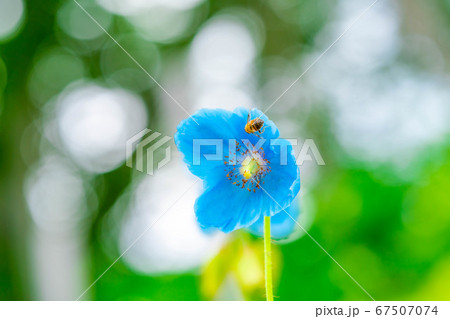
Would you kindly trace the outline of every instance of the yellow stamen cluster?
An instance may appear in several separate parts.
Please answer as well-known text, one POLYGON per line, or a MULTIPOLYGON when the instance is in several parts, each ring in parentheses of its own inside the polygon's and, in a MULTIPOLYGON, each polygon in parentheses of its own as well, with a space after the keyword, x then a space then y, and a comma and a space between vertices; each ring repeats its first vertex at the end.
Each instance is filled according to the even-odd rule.
POLYGON ((226 177, 229 179, 232 184, 243 189, 256 193, 258 188, 260 188, 260 183, 263 184, 265 175, 270 172, 269 161, 265 159, 263 150, 261 147, 259 150, 251 149, 247 146, 245 148, 236 141, 236 154, 232 153, 233 159, 231 157, 225 156, 226 160, 224 162, 225 166, 224 170, 227 171, 226 177))
POLYGON ((258 160, 249 156, 248 155, 242 163, 240 168, 240 172, 245 179, 249 179, 255 175, 259 171, 261 166, 258 161, 258 160))

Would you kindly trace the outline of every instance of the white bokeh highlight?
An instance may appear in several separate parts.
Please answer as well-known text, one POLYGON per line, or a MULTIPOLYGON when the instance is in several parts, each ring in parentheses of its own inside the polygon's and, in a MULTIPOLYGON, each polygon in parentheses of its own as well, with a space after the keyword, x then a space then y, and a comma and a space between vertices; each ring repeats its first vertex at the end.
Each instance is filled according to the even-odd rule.
MULTIPOLYGON (((422 71, 413 70, 398 63, 402 42, 400 31, 400 16, 397 5, 391 2, 379 2, 370 9, 309 72, 305 77, 330 103, 330 114, 337 140, 344 150, 354 158, 368 165, 377 166, 381 163, 386 163, 393 167, 399 175, 405 177, 412 176, 407 169, 419 153, 425 151, 428 146, 442 142, 449 130, 448 126, 450 94, 447 88, 449 79, 422 71)), ((313 53, 308 60, 313 60, 354 21, 359 14, 370 5, 372 1, 352 1, 339 1, 336 11, 336 20, 331 22, 318 37, 324 47, 313 53)))
POLYGON ((41 300, 75 300, 81 290, 88 284, 85 266, 81 261, 85 258, 84 237, 80 234, 87 217, 86 196, 83 182, 76 168, 66 159, 58 155, 47 155, 27 176, 24 193, 29 212, 33 222, 26 235, 28 239, 29 251, 30 271, 33 275, 31 281, 32 290, 30 292, 32 299, 41 300))
POLYGON ((36 226, 47 231, 56 232, 63 232, 69 229, 76 227, 83 217, 83 213, 85 209, 85 198, 83 182, 75 168, 67 160, 57 156, 47 156, 27 178, 25 186, 25 196, 32 219, 36 226))
POLYGON ((0 3, 0 40, 7 38, 15 32, 16 32, 22 22, 25 11, 23 0, 2 0, 0 3))
POLYGON ((253 63, 259 52, 254 36, 247 25, 225 13, 214 17, 205 24, 195 37, 192 43, 189 54, 189 79, 192 102, 195 109, 206 108, 223 108, 231 110, 238 106, 254 107, 255 81, 253 73, 253 63))
POLYGON ((183 10, 191 9, 200 4, 205 0, 97 0, 97 3, 107 10, 113 13, 127 16, 140 13, 147 10, 157 7, 164 7, 172 9, 183 10))
POLYGON ((123 89, 114 89, 106 88, 93 84, 79 84, 71 87, 61 94, 56 104, 57 129, 63 146, 75 161, 79 165, 86 170, 95 173, 103 173, 114 169, 121 165, 126 159, 126 141, 138 132, 145 128, 147 123, 147 114, 144 102, 139 96, 123 89))
POLYGON ((157 275, 161 274, 185 272, 200 266, 216 253, 220 247, 223 240, 223 234, 219 233, 206 235, 199 227, 194 212, 194 205, 196 198, 200 195, 202 186, 201 180, 194 185, 195 179, 189 172, 180 159, 174 159, 171 163, 156 172, 154 176, 145 176, 135 189, 132 199, 130 211, 122 227, 120 238, 120 250, 125 251, 150 225, 154 224, 145 234, 124 256, 126 263, 139 272, 157 275))

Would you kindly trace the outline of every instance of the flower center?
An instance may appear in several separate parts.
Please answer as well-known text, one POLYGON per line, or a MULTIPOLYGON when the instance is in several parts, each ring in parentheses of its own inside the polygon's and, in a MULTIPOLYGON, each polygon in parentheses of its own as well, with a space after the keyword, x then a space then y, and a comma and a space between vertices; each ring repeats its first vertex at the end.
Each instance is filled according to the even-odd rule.
POLYGON ((244 178, 248 180, 250 178, 256 175, 260 169, 261 167, 257 159, 247 156, 243 162, 242 163, 240 168, 240 172, 244 178))
POLYGON ((235 185, 250 192, 252 191, 256 193, 256 191, 264 181, 264 177, 270 170, 269 166, 270 162, 264 158, 264 152, 262 148, 258 149, 248 146, 244 147, 238 143, 236 143, 237 147, 235 153, 232 153, 233 156, 226 156, 227 160, 224 161, 225 167, 225 171, 227 171, 226 177, 235 185))

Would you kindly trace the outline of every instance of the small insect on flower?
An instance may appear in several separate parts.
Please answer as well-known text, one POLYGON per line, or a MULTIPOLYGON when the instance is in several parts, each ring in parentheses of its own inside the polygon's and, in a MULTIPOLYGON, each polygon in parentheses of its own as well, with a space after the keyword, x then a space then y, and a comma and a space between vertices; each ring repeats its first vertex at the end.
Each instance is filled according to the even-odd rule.
POLYGON ((203 180, 204 191, 196 201, 194 208, 199 223, 203 229, 215 228, 227 232, 250 226, 265 216, 273 216, 290 207, 300 188, 300 177, 291 143, 284 139, 279 138, 279 130, 260 110, 254 109, 237 108, 233 112, 221 109, 202 109, 180 123, 174 137, 175 143, 190 171, 203 180))
POLYGON ((250 134, 254 134, 261 138, 261 134, 263 134, 265 130, 264 124, 264 120, 258 117, 258 118, 250 120, 250 113, 248 113, 247 122, 244 129, 245 129, 246 132, 250 134), (257 132, 261 133, 259 134, 257 132), (261 130, 262 128, 262 132, 261 130))

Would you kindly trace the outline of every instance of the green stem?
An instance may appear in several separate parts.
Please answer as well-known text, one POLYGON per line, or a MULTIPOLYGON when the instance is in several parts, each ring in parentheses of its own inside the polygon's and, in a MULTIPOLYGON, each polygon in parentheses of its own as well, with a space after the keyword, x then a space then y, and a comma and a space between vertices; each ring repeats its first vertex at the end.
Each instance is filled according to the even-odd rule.
POLYGON ((271 224, 270 226, 271 216, 264 216, 264 252, 265 274, 265 278, 266 300, 269 301, 273 301, 273 295, 272 274, 272 262, 271 239, 271 224))

